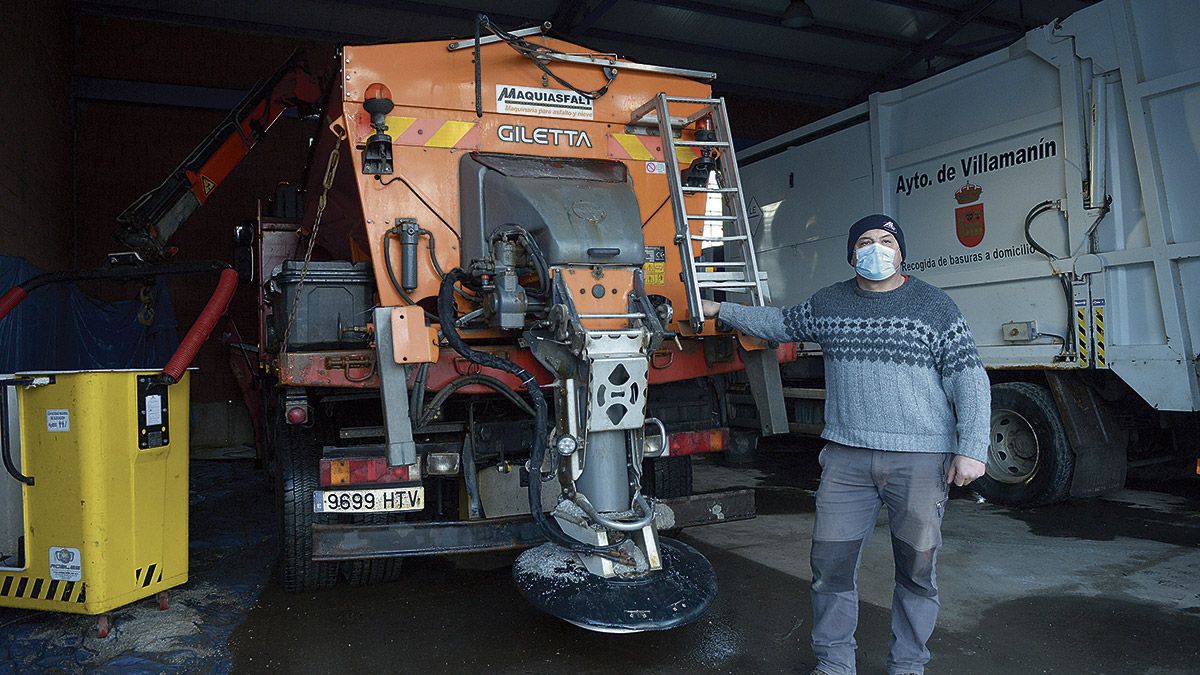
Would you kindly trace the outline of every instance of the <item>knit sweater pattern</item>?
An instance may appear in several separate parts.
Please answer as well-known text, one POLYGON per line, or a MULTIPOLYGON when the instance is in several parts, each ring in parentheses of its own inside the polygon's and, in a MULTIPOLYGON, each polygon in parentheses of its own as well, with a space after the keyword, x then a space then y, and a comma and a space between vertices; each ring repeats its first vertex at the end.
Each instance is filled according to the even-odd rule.
POLYGON ((957 306, 943 290, 910 276, 899 288, 882 292, 864 291, 854 279, 824 287, 804 303, 789 307, 749 307, 727 302, 721 304, 718 319, 745 333, 777 342, 807 342, 820 344, 823 353, 826 390, 824 439, 852 447, 901 452, 955 453, 986 462, 990 430, 990 385, 970 330, 957 306))

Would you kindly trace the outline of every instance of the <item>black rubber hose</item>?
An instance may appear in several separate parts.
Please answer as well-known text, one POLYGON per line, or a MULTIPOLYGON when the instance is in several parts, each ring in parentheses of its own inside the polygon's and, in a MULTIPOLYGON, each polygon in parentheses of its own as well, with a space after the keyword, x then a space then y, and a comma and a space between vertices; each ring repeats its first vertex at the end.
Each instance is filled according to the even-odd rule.
POLYGON ((423 410, 417 409, 420 415, 417 426, 419 428, 423 428, 431 422, 437 410, 449 396, 459 389, 475 384, 486 386, 503 395, 515 405, 531 416, 536 416, 536 411, 515 392, 499 379, 484 374, 474 374, 457 378, 440 390, 423 410))
POLYGON ((395 292, 410 306, 421 309, 432 320, 437 320, 434 315, 415 303, 409 295, 404 290, 395 275, 390 254, 390 241, 392 236, 399 233, 398 228, 392 228, 384 232, 382 239, 382 243, 385 267, 389 280, 395 292))
POLYGON ((454 284, 467 277, 461 268, 455 268, 449 272, 443 280, 438 294, 438 312, 443 334, 450 346, 459 354, 473 363, 503 371, 518 377, 525 386, 531 400, 535 414, 534 442, 530 452, 528 494, 531 516, 548 540, 569 550, 585 554, 606 555, 619 544, 596 546, 583 543, 569 537, 550 521, 542 510, 541 495, 541 467, 544 461, 547 441, 547 404, 534 376, 515 363, 495 355, 471 349, 460 337, 455 326, 457 315, 453 294, 454 284))
POLYGON ((173 275, 218 272, 231 267, 228 263, 220 261, 204 261, 191 263, 161 263, 120 266, 89 270, 45 273, 30 279, 19 285, 28 292, 46 284, 86 280, 129 279, 148 278, 163 275, 173 275))
POLYGON ((17 468, 12 460, 8 425, 8 394, 7 389, 8 385, 29 384, 28 380, 11 380, 0 384, 0 443, 4 467, 12 477, 23 484, 31 486, 35 484, 34 478, 23 474, 17 468))
POLYGON ((1024 222, 1024 231, 1025 237, 1030 246, 1051 260, 1056 260, 1059 258, 1053 254, 1035 241, 1031 232, 1031 226, 1034 219, 1038 216, 1045 212, 1055 208, 1053 200, 1046 200, 1034 206, 1027 215, 1024 222))

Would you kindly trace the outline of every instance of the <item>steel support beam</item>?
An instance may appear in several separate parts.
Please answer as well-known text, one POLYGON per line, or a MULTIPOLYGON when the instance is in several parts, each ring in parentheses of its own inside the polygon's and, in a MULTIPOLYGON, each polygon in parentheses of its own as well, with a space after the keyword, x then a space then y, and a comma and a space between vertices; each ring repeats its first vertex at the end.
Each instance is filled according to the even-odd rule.
MULTIPOLYGON (((923 0, 871 0, 875 2, 951 17, 957 17, 963 10, 959 7, 949 6, 923 0)), ((975 23, 1009 31, 1025 32, 1036 26, 1027 25, 1014 21, 984 16, 979 16, 974 19, 975 23)))
POLYGON ((898 83, 899 78, 910 68, 926 58, 933 56, 935 51, 967 25, 976 19, 997 1, 995 0, 974 0, 971 4, 961 10, 918 48, 890 67, 855 98, 859 99, 864 98, 873 92, 887 89, 894 83, 898 83))
MULTIPOLYGON (((749 9, 715 5, 691 0, 637 0, 647 4, 680 9, 701 14, 779 28, 787 28, 783 26, 779 15, 753 11, 749 9)), ((788 28, 803 33, 907 51, 917 48, 921 45, 920 41, 832 26, 817 23, 801 28, 788 28)), ((967 58, 974 58, 978 53, 947 46, 947 54, 967 58)))
MULTIPOLYGON (((403 522, 377 525, 349 524, 313 524, 313 560, 334 561, 384 557, 438 555, 457 553, 519 549, 544 543, 545 539, 540 529, 527 515, 480 521, 403 522)), ((661 504, 670 509, 673 519, 671 529, 750 519, 755 517, 754 491, 750 488, 661 500, 661 504)))
POLYGON ((589 37, 604 40, 661 49, 667 51, 709 57, 716 55, 752 64, 783 66, 804 72, 863 81, 869 81, 878 76, 876 73, 860 70, 811 62, 792 58, 750 52, 723 47, 717 48, 713 46, 599 29, 589 30, 589 37))

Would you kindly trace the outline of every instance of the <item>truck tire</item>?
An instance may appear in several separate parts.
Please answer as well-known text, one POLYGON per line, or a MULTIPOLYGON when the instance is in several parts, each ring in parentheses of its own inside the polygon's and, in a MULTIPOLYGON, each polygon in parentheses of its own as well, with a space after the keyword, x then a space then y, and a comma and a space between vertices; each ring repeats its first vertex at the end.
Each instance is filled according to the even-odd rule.
POLYGON ((367 586, 398 581, 401 577, 402 571, 402 558, 389 558, 349 561, 343 564, 342 572, 345 579, 353 586, 367 586))
POLYGON ((312 561, 312 526, 315 520, 327 518, 313 513, 313 492, 318 487, 319 449, 312 436, 307 430, 282 423, 276 437, 279 443, 275 448, 277 486, 276 497, 279 522, 279 569, 283 588, 287 592, 311 591, 331 586, 336 582, 338 563, 312 561))
MULTIPOLYGON (((398 557, 347 561, 341 564, 341 575, 353 586, 366 586, 397 581, 401 578, 403 558, 398 557)), ((366 514, 355 516, 351 522, 358 524, 384 524, 392 522, 398 522, 402 518, 381 512, 380 514, 366 514)))
POLYGON ((642 490, 645 495, 662 499, 691 496, 693 488, 693 470, 690 456, 649 459, 643 460, 642 490))
POLYGON ((1051 392, 1044 385, 1022 382, 992 384, 991 430, 986 473, 973 486, 988 502, 1015 507, 1031 507, 1053 503, 1068 498, 1074 466, 1074 457, 1051 392))

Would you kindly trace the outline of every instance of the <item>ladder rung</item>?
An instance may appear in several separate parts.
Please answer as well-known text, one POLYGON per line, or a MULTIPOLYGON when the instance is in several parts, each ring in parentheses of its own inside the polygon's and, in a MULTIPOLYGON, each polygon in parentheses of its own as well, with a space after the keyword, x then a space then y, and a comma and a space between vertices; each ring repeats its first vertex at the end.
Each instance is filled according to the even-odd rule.
POLYGON ((695 261, 695 267, 721 267, 725 268, 732 267, 745 267, 747 262, 741 261, 695 261))
POLYGON ((672 142, 674 145, 686 147, 728 147, 730 143, 722 141, 691 141, 680 140, 672 142))
POLYGON ((723 221, 737 221, 739 217, 731 215, 716 215, 694 214, 686 214, 686 218, 690 220, 700 220, 723 221))
POLYGON ((704 272, 698 271, 694 273, 698 282, 750 282, 746 278, 744 272, 732 272, 728 271, 722 272, 704 272))
POLYGON ((758 284, 754 282, 740 281, 724 282, 726 281, 698 281, 698 286, 703 289, 720 289, 749 288, 755 288, 758 284))
POLYGON ((674 97, 668 96, 664 99, 670 103, 700 104, 713 105, 720 103, 720 99, 687 97, 674 97))
POLYGON ((703 241, 715 242, 730 241, 747 240, 747 235, 715 236, 692 235, 689 237, 693 241, 698 241, 705 242, 703 241))
POLYGON ((696 187, 682 186, 683 193, 735 193, 739 192, 739 189, 735 187, 722 187, 718 188, 696 187))

